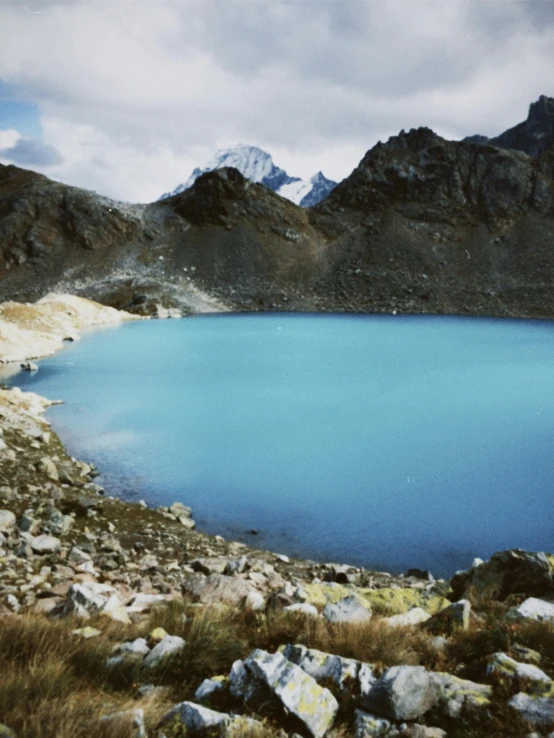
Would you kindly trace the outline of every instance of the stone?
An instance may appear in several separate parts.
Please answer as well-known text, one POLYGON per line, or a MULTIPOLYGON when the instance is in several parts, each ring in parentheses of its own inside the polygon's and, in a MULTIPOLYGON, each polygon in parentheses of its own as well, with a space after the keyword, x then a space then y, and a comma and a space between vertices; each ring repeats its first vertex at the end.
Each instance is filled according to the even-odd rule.
POLYGON ((461 572, 454 576, 450 583, 456 599, 464 597, 465 592, 469 591, 475 596, 504 601, 510 594, 517 594, 532 597, 541 597, 549 594, 554 595, 554 573, 551 559, 544 552, 532 553, 517 549, 512 549, 494 554, 489 560, 465 572, 461 572))
POLYGON ((77 566, 81 565, 85 563, 91 561, 91 556, 87 553, 76 546, 74 546, 70 551, 67 558, 68 562, 77 566))
POLYGON ((219 574, 214 574, 207 576, 195 573, 186 575, 182 584, 183 593, 193 597, 197 601, 207 604, 222 603, 237 606, 242 605, 251 592, 256 592, 256 590, 244 580, 219 574))
POLYGON ((554 604, 550 602, 540 599, 534 597, 530 597, 517 607, 510 608, 507 613, 507 619, 521 621, 530 620, 551 622, 554 621, 554 604))
POLYGON ((503 652, 493 653, 489 658, 486 672, 488 675, 497 674, 514 679, 525 679, 537 682, 549 682, 552 680, 541 669, 534 665, 530 664, 520 663, 503 652))
POLYGON ((145 638, 138 638, 133 641, 125 642, 116 647, 116 652, 119 653, 124 654, 141 655, 145 655, 149 653, 150 649, 145 638))
POLYGON ((72 631, 72 634, 80 637, 87 640, 91 638, 96 637, 102 634, 101 630, 88 626, 76 629, 72 631))
POLYGON ((370 621, 372 614, 370 607, 362 602, 358 597, 351 595, 340 600, 335 604, 330 604, 326 605, 322 613, 324 618, 333 623, 358 623, 370 621))
POLYGON ((65 535, 70 531, 74 524, 74 519, 71 515, 63 515, 60 511, 56 510, 52 512, 47 524, 50 532, 56 535, 65 535))
POLYGON ((542 725, 549 726, 554 723, 554 698, 531 695, 521 692, 508 701, 508 705, 518 712, 523 718, 533 725, 540 726, 542 725))
POLYGON ((53 481, 59 481, 59 476, 57 468, 55 464, 51 458, 47 457, 42 457, 37 465, 38 471, 44 473, 47 477, 53 481))
POLYGON ((430 675, 424 667, 400 665, 389 668, 373 686, 369 692, 362 700, 362 706, 375 713, 391 720, 401 721, 406 720, 415 720, 429 710, 435 703, 435 693, 430 675))
POLYGON ((207 575, 214 574, 233 573, 231 572, 227 572, 228 562, 225 558, 198 558, 190 562, 190 566, 196 571, 207 575))
POLYGON ((429 620, 432 616, 421 608, 417 607, 416 608, 412 608, 405 613, 398 614, 384 619, 383 622, 387 624, 390 627, 404 627, 419 624, 429 620))
POLYGON ((39 555, 57 553, 60 551, 61 546, 61 542, 58 538, 43 533, 42 535, 29 537, 28 541, 31 548, 34 553, 39 555))
POLYGON ((354 738, 379 738, 383 737, 390 738, 400 738, 401 734, 397 727, 388 720, 373 714, 357 709, 355 711, 354 738))
POLYGON ((137 593, 131 600, 125 609, 129 612, 140 613, 148 611, 157 605, 160 605, 171 600, 171 596, 160 594, 155 594, 137 593))
POLYGON ((228 685, 228 681, 226 677, 222 676, 218 676, 210 679, 205 679, 195 692, 194 697, 198 700, 206 699, 216 693, 224 691, 228 685))
POLYGON ((18 526, 20 531, 28 533, 31 535, 36 535, 40 531, 41 525, 41 521, 34 518, 29 514, 24 513, 21 518, 18 526))
POLYGON ((485 685, 459 678, 447 673, 435 672, 430 672, 430 677, 435 691, 436 705, 440 712, 446 716, 455 719, 459 718, 465 705, 475 709, 479 709, 488 707, 492 693, 492 689, 489 685, 485 685))
POLYGON ((183 517, 192 517, 192 509, 179 502, 174 502, 169 508, 169 512, 178 518, 183 517))
POLYGON ((338 704, 335 698, 329 690, 318 685, 316 681, 303 670, 289 661, 280 653, 270 654, 265 651, 258 649, 251 653, 244 663, 248 671, 265 684, 287 711, 299 719, 314 738, 322 738, 332 725, 338 710, 338 704))
POLYGON ((419 607, 432 615, 449 606, 451 602, 432 589, 421 589, 409 587, 382 587, 378 589, 358 589, 358 593, 371 607, 374 611, 387 616, 391 616, 404 613, 415 607, 419 607))
POLYGON ((203 732, 222 726, 230 718, 227 714, 215 711, 194 703, 186 701, 175 705, 161 720, 162 725, 174 728, 183 727, 187 730, 186 735, 192 735, 203 732))
POLYGON ((511 646, 511 651, 514 657, 516 657, 519 661, 536 664, 540 663, 542 658, 540 653, 521 644, 516 643, 511 646))
POLYGON ((151 631, 148 637, 148 641, 151 647, 152 646, 164 639, 168 634, 163 628, 157 627, 151 631))
POLYGON ((244 699, 245 702, 248 702, 255 698, 261 689, 261 684, 256 681, 248 671, 245 666, 243 660, 238 660, 233 663, 228 677, 229 685, 229 690, 231 695, 239 699, 244 699))
POLYGON ((458 630, 467 630, 469 626, 471 611, 471 605, 468 599, 463 599, 450 605, 434 615, 425 623, 425 630, 435 634, 447 634, 449 635, 458 630))
POLYGON ((38 365, 32 362, 28 361, 20 364, 20 368, 28 372, 35 372, 39 370, 39 369, 38 365))
POLYGON ((145 667, 152 668, 157 666, 163 661, 174 656, 184 649, 185 643, 184 639, 178 636, 173 636, 167 635, 148 653, 143 662, 145 667))
POLYGON ((4 602, 9 609, 14 613, 18 613, 21 608, 21 606, 18 600, 15 595, 10 593, 4 597, 4 602))
POLYGON ((296 603, 285 607, 282 609, 286 612, 298 613, 314 617, 318 617, 319 615, 317 608, 312 605, 308 603, 296 603))
POLYGON ((14 513, 8 510, 2 509, 0 512, 0 532, 9 534, 16 526, 16 517, 14 513))
POLYGON ((372 665, 313 649, 298 644, 294 645, 289 644, 279 649, 286 659, 297 665, 317 681, 332 681, 340 691, 357 695, 366 695, 376 681, 372 665))
POLYGON ((248 593, 243 602, 245 608, 248 608, 255 611, 263 610, 265 606, 265 598, 259 591, 253 590, 248 593))

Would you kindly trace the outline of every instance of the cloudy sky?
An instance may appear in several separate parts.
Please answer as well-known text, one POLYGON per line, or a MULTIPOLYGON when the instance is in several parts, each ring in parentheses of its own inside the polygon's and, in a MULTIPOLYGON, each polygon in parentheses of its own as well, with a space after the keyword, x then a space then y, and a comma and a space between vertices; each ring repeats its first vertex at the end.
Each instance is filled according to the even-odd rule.
POLYGON ((0 0, 0 161, 40 171, 52 178, 128 201, 149 202, 186 179, 195 166, 203 166, 218 148, 249 142, 271 152, 275 162, 293 176, 308 177, 321 169, 326 176, 339 180, 348 175, 370 146, 402 130, 426 124, 449 139, 476 133, 494 135, 526 118, 529 103, 541 94, 554 95, 554 0, 108 0, 0 0))

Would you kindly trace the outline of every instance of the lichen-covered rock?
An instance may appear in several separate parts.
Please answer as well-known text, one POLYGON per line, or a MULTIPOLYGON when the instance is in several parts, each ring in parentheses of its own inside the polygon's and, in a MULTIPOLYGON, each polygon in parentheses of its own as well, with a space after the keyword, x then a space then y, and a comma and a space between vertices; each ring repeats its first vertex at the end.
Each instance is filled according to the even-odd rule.
POLYGON ((61 542, 57 537, 44 534, 37 536, 29 536, 28 541, 34 553, 39 554, 50 554, 59 552, 61 547, 61 542))
POLYGON ((358 695, 367 693, 376 680, 372 665, 351 659, 309 648, 299 644, 289 644, 278 649, 286 659, 299 666, 317 681, 332 681, 340 691, 358 695))
POLYGON ((182 651, 185 646, 185 640, 178 636, 172 636, 168 635, 160 641, 146 656, 143 663, 144 667, 152 668, 158 666, 160 663, 182 651))
POLYGON ((416 607, 411 609, 404 613, 398 614, 384 619, 384 622, 390 627, 404 627, 423 623, 429 620, 432 616, 422 608, 416 607))
POLYGON ((424 590, 412 588, 401 588, 384 587, 379 589, 358 589, 357 591, 369 604, 375 613, 389 616, 404 613, 413 608, 419 607, 432 615, 450 605, 451 602, 432 590, 424 590))
POLYGON ((174 706, 162 719, 161 723, 168 731, 172 729, 177 730, 184 728, 187 735, 212 735, 218 738, 241 738, 258 728, 263 728, 261 723, 251 718, 218 712, 191 702, 183 702, 174 706))
POLYGON ((494 554, 489 560, 465 572, 460 572, 451 580, 451 585, 455 598, 462 599, 467 593, 472 596, 483 598, 496 599, 502 601, 512 594, 518 594, 533 597, 541 597, 549 594, 554 596, 554 574, 552 557, 542 552, 536 553, 527 552, 519 549, 512 549, 494 554))
POLYGON ((551 622, 554 621, 554 603, 533 597, 530 597, 517 607, 510 608, 507 613, 507 618, 511 620, 521 621, 530 620, 551 622))
POLYGON ((471 613, 471 605, 468 599, 463 599, 450 605, 434 615, 425 623, 425 630, 437 634, 452 634, 455 630, 468 630, 471 613))
POLYGON ((245 661, 245 666, 257 679, 265 683, 275 697, 282 703, 283 707, 300 720, 314 738, 322 738, 332 725, 338 710, 338 703, 330 691, 318 685, 316 681, 302 669, 289 661, 280 653, 272 654, 257 648, 245 661))
POLYGON ((371 607, 358 597, 351 595, 333 604, 326 605, 322 613, 324 618, 333 623, 356 623, 367 622, 372 618, 371 607))
POLYGON ((228 679, 224 676, 218 676, 209 679, 205 679, 195 692, 194 697, 198 700, 206 699, 216 693, 224 691, 228 685, 228 679))
POLYGON ((401 734, 397 727, 390 721, 377 715, 365 712, 361 710, 355 710, 354 738, 400 738, 401 734))
POLYGON ((379 715, 392 720, 400 721, 417 719, 431 708, 435 702, 435 693, 430 675, 424 667, 403 665, 389 668, 373 686, 369 692, 362 700, 362 706, 379 715))
POLYGON ((474 709, 486 708, 490 703, 492 689, 489 685, 485 685, 459 678, 447 673, 435 672, 430 672, 430 677, 435 693, 435 703, 440 712, 451 718, 459 718, 465 705, 474 709))
POLYGON ((319 613, 316 607, 308 603, 295 603, 290 605, 283 608, 284 612, 289 612, 302 614, 314 617, 318 617, 319 613))
POLYGON ((487 674, 496 674, 515 679, 525 679, 537 682, 550 682, 551 680, 547 674, 535 665, 518 662, 506 654, 501 652, 497 652, 489 657, 487 668, 487 674))
POLYGON ((531 695, 521 692, 513 697, 508 703, 510 707, 517 711, 523 718, 533 725, 540 726, 542 725, 549 726, 554 723, 554 698, 535 695, 531 695))
POLYGON ((536 664, 540 663, 542 658, 540 653, 521 644, 516 643, 511 646, 511 651, 514 657, 521 662, 536 664))

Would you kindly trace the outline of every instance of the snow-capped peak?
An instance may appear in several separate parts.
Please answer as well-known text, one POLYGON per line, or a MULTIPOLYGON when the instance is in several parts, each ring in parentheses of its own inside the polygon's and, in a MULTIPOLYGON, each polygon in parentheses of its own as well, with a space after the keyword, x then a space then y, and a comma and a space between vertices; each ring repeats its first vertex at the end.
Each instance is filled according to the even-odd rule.
POLYGON ((224 167, 234 167, 250 180, 264 185, 295 203, 304 206, 309 206, 315 204, 327 196, 337 183, 325 178, 320 171, 309 180, 289 176, 286 171, 275 165, 270 154, 255 146, 244 144, 239 144, 229 149, 220 149, 203 169, 196 168, 185 182, 179 185, 172 191, 161 196, 160 200, 180 193, 192 186, 198 177, 207 172, 224 167))

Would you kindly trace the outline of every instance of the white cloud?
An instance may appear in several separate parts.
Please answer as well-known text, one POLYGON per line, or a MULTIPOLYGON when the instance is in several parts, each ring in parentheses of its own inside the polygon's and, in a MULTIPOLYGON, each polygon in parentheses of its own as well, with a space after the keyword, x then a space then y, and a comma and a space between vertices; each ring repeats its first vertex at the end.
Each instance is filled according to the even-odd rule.
POLYGON ((118 0, 87 2, 34 0, 35 15, 25 11, 21 4, 0 7, 0 79, 17 84, 41 110, 45 142, 58 150, 65 162, 43 171, 61 180, 129 200, 149 201, 186 178, 195 165, 203 165, 217 148, 241 141, 270 150, 276 163, 294 175, 306 177, 320 169, 334 179, 344 178, 372 144, 403 129, 426 124, 445 136, 460 137, 472 133, 496 134, 525 118, 528 104, 540 94, 554 94, 550 71, 554 62, 551 12, 525 2, 474 2, 466 0, 324 0, 288 2, 284 0, 118 0))

